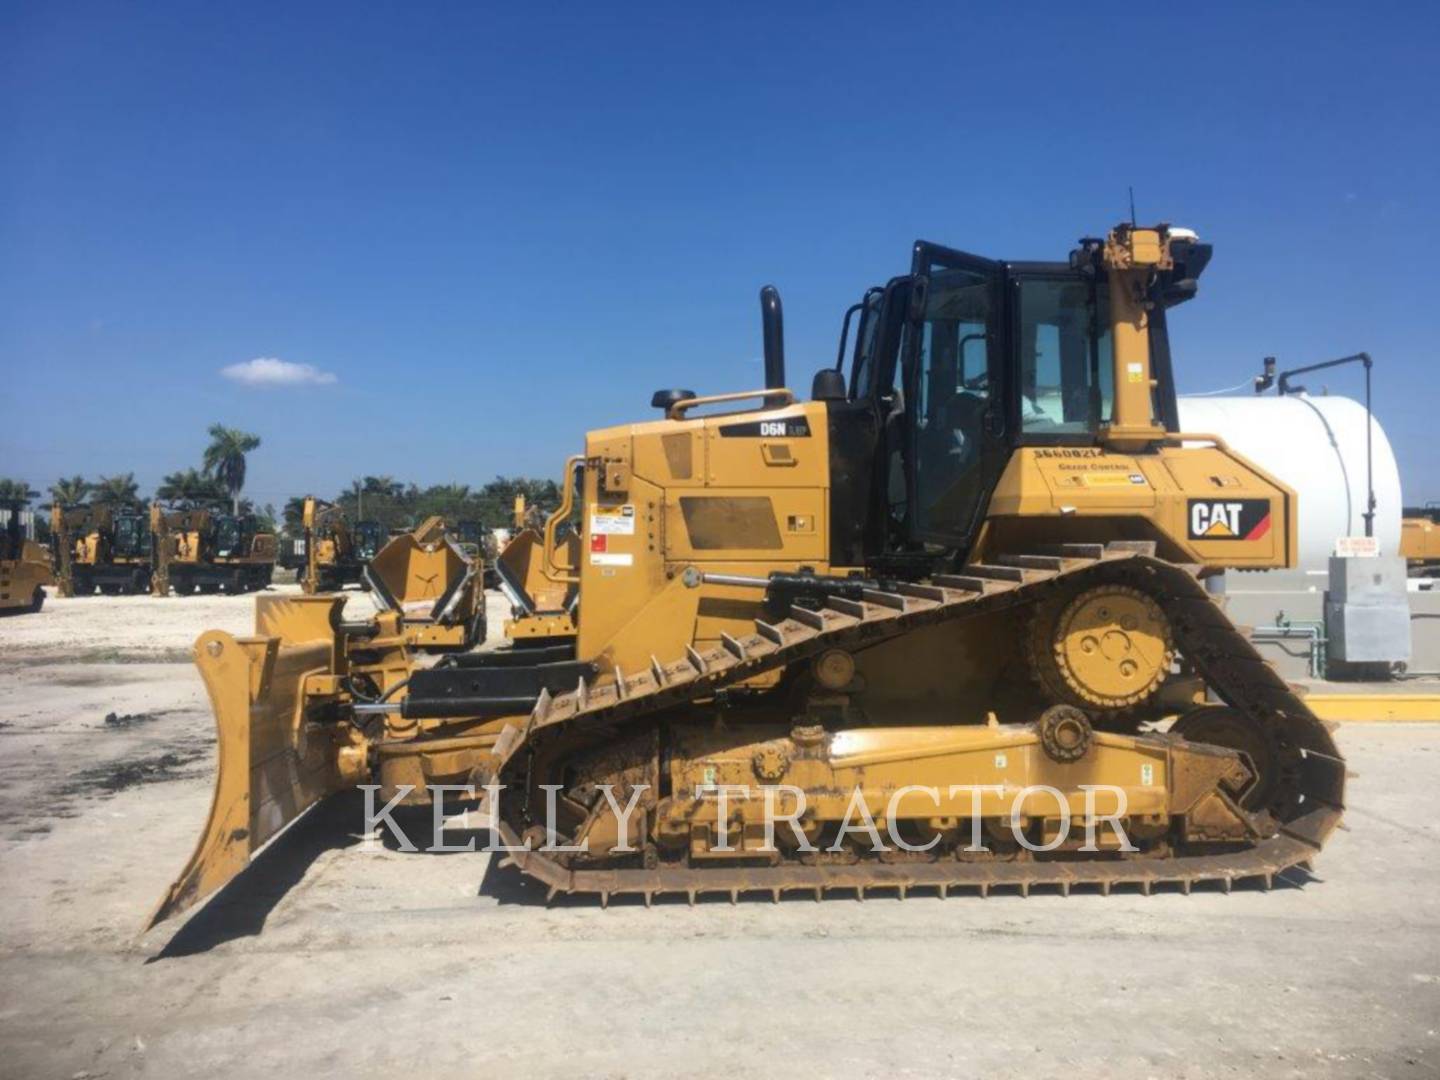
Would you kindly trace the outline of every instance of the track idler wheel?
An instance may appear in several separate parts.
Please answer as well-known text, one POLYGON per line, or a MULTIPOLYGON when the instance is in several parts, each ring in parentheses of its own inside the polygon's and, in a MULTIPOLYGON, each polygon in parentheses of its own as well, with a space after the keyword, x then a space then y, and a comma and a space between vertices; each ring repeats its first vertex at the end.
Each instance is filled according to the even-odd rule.
POLYGON ((1215 705, 1198 707, 1184 714, 1171 726, 1170 733, 1179 735, 1191 742, 1206 743, 1240 751, 1245 757, 1256 777, 1255 781, 1241 797, 1240 802, 1245 809, 1254 812, 1268 810, 1279 820, 1289 820, 1299 802, 1299 752, 1284 741, 1275 725, 1258 723, 1236 708, 1215 705))
POLYGON ((1070 705, 1060 704, 1051 707, 1045 711, 1036 725, 1042 749, 1050 758, 1058 763, 1066 764, 1078 761, 1084 757, 1092 742, 1093 730, 1088 716, 1080 709, 1070 705))
POLYGON ((1028 646, 1032 668, 1043 689, 1055 700, 1091 711, 1117 712, 1143 703, 1157 691, 1169 672, 1173 658, 1170 623, 1156 600, 1132 586, 1102 585, 1080 591, 1072 597, 1044 607, 1031 622, 1028 646))

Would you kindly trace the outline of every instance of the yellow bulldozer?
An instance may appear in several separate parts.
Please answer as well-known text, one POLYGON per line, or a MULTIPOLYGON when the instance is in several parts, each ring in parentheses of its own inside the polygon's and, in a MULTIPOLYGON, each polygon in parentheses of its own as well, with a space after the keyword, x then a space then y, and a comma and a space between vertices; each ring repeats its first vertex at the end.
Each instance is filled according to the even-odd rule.
POLYGON ((379 521, 363 520, 351 526, 340 507, 308 495, 304 501, 302 515, 304 546, 304 567, 296 576, 306 595, 341 590, 346 584, 363 584, 363 572, 367 563, 376 556, 387 540, 383 525, 379 521))
POLYGON ((178 597, 196 592, 236 594, 266 588, 271 580, 277 555, 276 535, 263 528, 253 514, 227 514, 204 508, 164 511, 157 507, 152 517, 157 554, 154 591, 163 596, 171 588, 178 597))
POLYGON ((62 596, 88 596, 98 592, 110 595, 147 593, 151 590, 154 547, 150 513, 144 509, 91 505, 64 508, 52 506, 51 527, 57 554, 57 583, 62 596))
POLYGON ((391 538, 362 569, 362 581, 381 611, 395 614, 405 644, 421 651, 446 652, 466 649, 485 640, 486 627, 482 561, 478 553, 467 552, 440 516, 432 516, 414 529, 391 538))
POLYGON ((22 502, 16 501, 0 508, 8 510, 3 527, 0 531, 0 614, 38 613, 42 609, 45 598, 45 586, 54 584, 50 554, 43 545, 26 538, 21 521, 22 502))
POLYGON ((229 880, 285 822, 332 791, 373 783, 387 806, 430 801, 437 785, 459 785, 482 802, 506 861, 554 894, 655 896, 914 891, 1225 887, 1305 872, 1342 816, 1346 768, 1327 728, 1232 624, 1206 584, 1224 568, 1263 569, 1293 564, 1297 551, 1295 493, 1210 434, 1179 429, 1166 312, 1194 296, 1212 251, 1187 229, 1121 225, 1056 262, 1002 262, 919 241, 908 272, 872 288, 844 315, 838 360, 816 374, 808 401, 786 388, 779 294, 762 290, 766 386, 735 393, 656 392, 656 419, 591 432, 564 470, 565 503, 547 521, 537 552, 546 581, 578 592, 573 643, 456 655, 425 669, 409 658, 394 611, 362 624, 342 623, 336 598, 260 599, 254 637, 207 632, 195 647, 221 736, 217 798, 194 855, 155 912, 158 920, 229 880), (574 513, 581 525, 573 546, 557 535, 574 513))

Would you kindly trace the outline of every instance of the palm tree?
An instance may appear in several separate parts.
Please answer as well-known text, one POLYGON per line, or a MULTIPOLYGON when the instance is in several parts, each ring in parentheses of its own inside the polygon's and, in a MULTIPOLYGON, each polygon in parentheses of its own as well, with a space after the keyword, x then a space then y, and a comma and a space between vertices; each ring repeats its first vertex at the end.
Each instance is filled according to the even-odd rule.
POLYGON ((401 498, 405 491, 405 485, 388 475, 382 476, 364 476, 361 486, 362 494, 374 496, 384 496, 394 499, 401 498))
POLYGON ((62 509, 67 509, 80 505, 84 501, 93 486, 80 475, 67 478, 63 477, 50 487, 49 492, 54 503, 62 509))
POLYGON ((262 444, 259 436, 215 423, 208 430, 211 441, 205 450, 203 458, 203 470, 205 474, 216 478, 224 485, 230 496, 233 513, 239 514, 239 494, 244 485, 246 473, 246 454, 257 449, 262 444))
POLYGON ((286 531, 293 535, 298 535, 303 529, 303 515, 305 496, 294 496, 287 500, 283 509, 283 518, 286 531))
POLYGON ((39 497, 40 492, 31 488, 27 481, 8 479, 0 479, 0 504, 21 509, 25 508, 34 499, 39 497))
POLYGON ((165 475, 156 491, 157 499, 188 508, 222 502, 228 497, 223 485, 218 481, 193 468, 189 468, 165 475))
POLYGON ((119 510, 140 505, 138 486, 133 473, 110 476, 101 476, 93 486, 92 495, 92 502, 97 505, 108 505, 119 510))

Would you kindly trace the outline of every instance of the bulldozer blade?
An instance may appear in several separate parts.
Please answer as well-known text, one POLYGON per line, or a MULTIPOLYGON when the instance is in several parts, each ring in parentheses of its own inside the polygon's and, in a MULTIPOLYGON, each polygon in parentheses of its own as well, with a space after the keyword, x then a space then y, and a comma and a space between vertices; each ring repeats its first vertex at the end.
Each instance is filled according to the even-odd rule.
POLYGON ((207 631, 195 642, 194 655, 214 712, 218 745, 215 784, 208 818, 192 855, 147 922, 145 930, 197 903, 232 880, 267 842, 326 795, 357 783, 358 771, 341 768, 348 756, 330 728, 307 719, 303 686, 307 676, 334 674, 340 655, 336 627, 343 598, 331 596, 258 597, 256 636, 237 638, 223 631, 207 631))

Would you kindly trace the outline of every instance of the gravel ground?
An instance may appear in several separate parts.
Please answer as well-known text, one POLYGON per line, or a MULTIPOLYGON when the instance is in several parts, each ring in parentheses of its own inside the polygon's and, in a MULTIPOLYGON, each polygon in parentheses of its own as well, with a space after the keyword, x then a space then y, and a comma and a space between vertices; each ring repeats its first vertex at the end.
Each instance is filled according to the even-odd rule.
MULTIPOLYGON (((360 842, 358 804, 343 796, 301 820, 208 908, 142 936, 138 928, 191 849, 208 807, 213 731, 201 684, 188 662, 189 644, 203 628, 250 629, 252 597, 53 599, 40 615, 0 619, 0 1074, 30 1077, 343 1074, 633 1076, 797 1073, 826 1076, 1434 1076, 1440 1073, 1440 729, 1426 724, 1345 728, 1338 737, 1355 770, 1347 831, 1336 835, 1308 884, 1263 891, 1017 897, 715 902, 544 906, 532 890, 479 855, 411 855, 360 842)), ((505 604, 493 596, 490 622, 498 631, 505 604)), ((369 603, 356 593, 349 612, 359 616, 369 603)))

